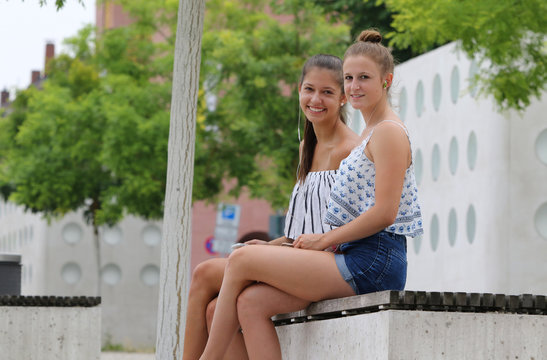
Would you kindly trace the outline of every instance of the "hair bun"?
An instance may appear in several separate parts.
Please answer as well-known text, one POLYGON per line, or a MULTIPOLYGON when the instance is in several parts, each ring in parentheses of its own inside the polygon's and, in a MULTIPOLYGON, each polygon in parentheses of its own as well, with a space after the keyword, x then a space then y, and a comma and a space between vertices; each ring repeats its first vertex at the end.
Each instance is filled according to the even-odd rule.
POLYGON ((381 43, 382 39, 382 37, 380 33, 376 30, 372 29, 368 29, 363 31, 362 31, 360 35, 358 36, 357 41, 365 42, 380 43, 381 43))

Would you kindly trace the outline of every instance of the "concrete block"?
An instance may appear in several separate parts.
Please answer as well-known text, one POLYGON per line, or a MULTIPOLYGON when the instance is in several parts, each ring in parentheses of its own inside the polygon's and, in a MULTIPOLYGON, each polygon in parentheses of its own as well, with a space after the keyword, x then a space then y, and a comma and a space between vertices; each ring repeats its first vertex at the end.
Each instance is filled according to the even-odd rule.
POLYGON ((0 310, 0 347, 1 351, 0 358, 4 360, 74 360, 78 359, 93 360, 99 360, 101 348, 101 307, 37 307, 3 306, 0 310))
POLYGON ((454 312, 387 310, 378 312, 311 322, 279 326, 276 328, 281 342, 284 359, 345 359, 349 360, 368 359, 402 360, 419 359, 439 359, 448 360, 475 359, 479 360, 492 359, 547 359, 547 317, 542 315, 454 312))

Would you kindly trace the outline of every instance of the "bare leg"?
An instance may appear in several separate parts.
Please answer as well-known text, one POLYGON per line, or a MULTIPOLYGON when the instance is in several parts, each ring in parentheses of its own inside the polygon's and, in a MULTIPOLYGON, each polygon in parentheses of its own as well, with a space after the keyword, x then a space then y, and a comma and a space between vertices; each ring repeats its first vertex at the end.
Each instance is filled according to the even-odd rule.
POLYGON ((237 309, 239 321, 243 329, 243 333, 246 349, 250 358, 268 360, 281 359, 281 349, 275 328, 271 319, 275 314, 297 311, 306 308, 310 303, 310 301, 304 300, 265 284, 260 283, 246 288, 239 296, 237 300, 237 309))
POLYGON ((255 281, 259 281, 270 285, 292 295, 308 301, 313 301, 355 295, 354 291, 343 279, 337 268, 333 253, 319 251, 257 245, 241 248, 230 255, 226 269, 208 342, 201 359, 221 359, 233 335, 237 331, 238 325, 236 301, 238 296, 244 289, 255 281))
POLYGON ((195 360, 199 358, 205 347, 208 337, 205 313, 208 303, 217 296, 220 289, 224 274, 224 270, 227 263, 227 258, 215 258, 200 263, 194 270, 190 286, 187 311, 183 355, 183 360, 195 360))
MULTIPOLYGON (((248 359, 248 357, 242 333, 238 330, 233 337, 225 355, 224 354, 223 360, 244 360, 248 359)), ((207 326, 209 332, 211 326, 214 313, 216 308, 217 298, 211 301, 207 307, 206 314, 207 326)))

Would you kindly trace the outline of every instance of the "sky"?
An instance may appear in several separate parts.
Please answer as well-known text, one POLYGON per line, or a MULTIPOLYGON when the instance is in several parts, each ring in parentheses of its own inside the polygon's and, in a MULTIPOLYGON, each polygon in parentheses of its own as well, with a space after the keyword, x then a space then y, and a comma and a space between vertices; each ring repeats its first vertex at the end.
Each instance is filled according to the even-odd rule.
POLYGON ((6 89, 10 91, 12 100, 16 89, 26 88, 30 82, 32 70, 39 70, 43 72, 46 42, 51 42, 55 43, 55 51, 56 55, 64 51, 63 39, 76 35, 78 30, 87 24, 95 24, 95 0, 84 0, 85 7, 76 0, 67 0, 65 7, 57 12, 54 0, 48 0, 46 5, 40 7, 39 0, 0 0, 0 90, 6 89))

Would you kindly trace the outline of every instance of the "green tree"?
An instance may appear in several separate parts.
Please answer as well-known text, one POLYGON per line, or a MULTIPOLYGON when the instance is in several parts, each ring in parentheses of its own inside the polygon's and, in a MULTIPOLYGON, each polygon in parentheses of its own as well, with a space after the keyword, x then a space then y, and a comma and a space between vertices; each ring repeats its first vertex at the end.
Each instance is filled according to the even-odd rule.
POLYGON ((482 93, 492 95, 502 110, 510 108, 521 110, 529 105, 532 97, 539 97, 544 89, 547 78, 547 49, 545 45, 547 30, 547 2, 539 0, 518 1, 514 0, 484 0, 480 1, 466 0, 455 1, 445 0, 381 0, 393 14, 393 32, 389 34, 392 46, 399 48, 411 48, 417 51, 424 51, 435 45, 440 45, 450 41, 458 41, 462 49, 472 58, 484 64, 476 78, 482 93))
POLYGON ((194 195, 199 199, 210 198, 221 192, 224 178, 237 179, 231 193, 237 195, 243 186, 250 189, 252 195, 267 199, 274 207, 279 208, 286 206, 295 178, 298 154, 297 122, 299 109, 297 91, 301 67, 308 56, 318 53, 330 53, 341 56, 348 42, 348 28, 343 25, 335 26, 327 22, 320 9, 311 2, 301 0, 271 1, 258 0, 250 1, 232 1, 210 0, 207 4, 202 49, 202 87, 205 97, 217 96, 217 107, 205 110, 203 123, 198 121, 195 166, 195 183, 207 185, 194 188, 194 195), (269 7, 271 14, 263 11, 269 7))
MULTIPOLYGON (((128 213, 150 218, 161 218, 163 211, 169 119, 170 83, 149 80, 166 74, 157 71, 160 60, 149 37, 144 36, 141 29, 136 26, 106 31, 98 42, 94 40, 92 27, 83 28, 78 36, 67 41, 71 51, 52 60, 47 69, 48 76, 41 89, 32 87, 18 93, 11 114, 0 120, 0 132, 4 138, 0 150, 0 185, 4 196, 34 212, 39 212, 48 217, 58 216, 77 209, 84 209, 85 217, 94 228, 96 245, 98 251, 98 227, 103 224, 113 224, 128 213)), ((99 250, 96 264, 100 268, 99 250)))
MULTIPOLYGON (((321 7, 332 23, 342 22, 346 24, 350 27, 350 37, 353 42, 363 30, 371 28, 376 28, 383 34, 391 33, 395 30, 392 26, 393 18, 392 13, 383 2, 368 0, 314 0, 314 3, 321 7)), ((422 53, 417 51, 414 48, 409 47, 405 48, 392 48, 392 54, 397 62, 403 62, 422 53)))
MULTIPOLYGON (((320 8, 305 0, 280 1, 258 0, 208 0, 205 14, 196 133, 193 199, 217 201, 225 192, 226 180, 234 180, 230 185, 230 194, 237 197, 243 187, 250 189, 252 196, 266 199, 276 208, 285 207, 294 182, 298 153, 297 124, 298 112, 297 85, 301 66, 307 57, 319 52, 333 53, 341 56, 349 40, 347 27, 343 25, 334 26, 326 21, 320 8), (216 107, 204 106, 216 96, 216 107)), ((170 87, 175 26, 176 1, 117 0, 144 29, 162 35, 163 56, 156 64, 165 66, 161 79, 170 87)))
MULTIPOLYGON (((163 213, 175 34, 176 1, 120 0, 135 21, 131 26, 104 31, 97 39, 92 28, 85 28, 75 37, 67 40, 70 51, 55 58, 47 69, 48 76, 41 89, 31 88, 19 92, 9 115, 0 119, 0 188, 4 196, 34 212, 53 218, 77 209, 83 209, 87 220, 94 228, 98 247, 98 226, 114 224, 126 214, 140 215, 146 218, 160 218, 163 213), (151 41, 159 35, 161 41, 151 41)), ((328 24, 317 7, 305 1, 285 1, 282 5, 264 0, 230 1, 210 0, 203 45, 201 85, 197 114, 194 199, 216 199, 224 190, 224 179, 236 179, 232 192, 236 196, 243 187, 249 187, 253 196, 266 198, 276 207, 285 207, 295 178, 298 152, 297 125, 298 112, 297 87, 301 67, 308 56, 321 52, 341 55, 348 41, 348 27, 328 24), (206 108, 206 97, 217 96, 216 109, 206 108), (263 11, 269 4, 272 13, 267 14, 263 11)))
POLYGON ((11 185, 13 199, 33 210, 56 216, 82 206, 91 200, 89 216, 93 224, 115 223, 127 212, 153 218, 161 218, 169 114, 170 84, 149 79, 162 74, 153 70, 156 60, 143 43, 152 43, 144 39, 137 40, 132 30, 127 28, 115 29, 104 34, 99 42, 93 43, 93 29, 88 27, 82 30, 78 37, 68 40, 72 55, 63 54, 52 61, 48 68, 48 77, 40 90, 33 87, 18 93, 12 113, 3 120, 2 126, 8 129, 5 135, 13 146, 5 150, 2 165, 3 184, 11 185), (43 164, 48 164, 46 171, 43 164))
MULTIPOLYGON (((4 151, 0 183, 5 195, 35 211, 52 217, 83 206, 92 225, 113 224, 126 213, 160 218, 165 181, 165 168, 175 28, 176 1, 119 0, 135 21, 131 26, 106 31, 96 40, 92 28, 83 29, 78 37, 66 40, 72 51, 55 59, 48 70, 48 78, 42 90, 31 89, 20 92, 12 113, 3 126, 12 129, 4 134, 14 146, 10 151, 4 151), (70 158, 63 161, 46 160, 59 167, 38 176, 39 165, 29 160, 40 147, 56 149, 41 156, 70 158), (65 182, 59 181, 54 174, 70 173, 65 182), (159 34, 162 41, 150 41, 159 34)), ((242 187, 248 187, 254 196, 268 199, 276 208, 285 206, 293 184, 298 155, 297 124, 298 112, 297 87, 300 69, 306 58, 314 53, 325 52, 341 55, 348 41, 346 26, 333 26, 326 21, 319 8, 306 1, 231 1, 210 0, 208 5, 203 46, 200 98, 198 104, 194 199, 216 199, 224 190, 223 179, 236 179, 231 193, 237 196, 242 187), (219 100, 215 110, 205 108, 206 98, 215 95, 219 100), (271 13, 263 12, 270 5, 271 13)))

